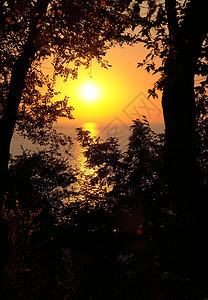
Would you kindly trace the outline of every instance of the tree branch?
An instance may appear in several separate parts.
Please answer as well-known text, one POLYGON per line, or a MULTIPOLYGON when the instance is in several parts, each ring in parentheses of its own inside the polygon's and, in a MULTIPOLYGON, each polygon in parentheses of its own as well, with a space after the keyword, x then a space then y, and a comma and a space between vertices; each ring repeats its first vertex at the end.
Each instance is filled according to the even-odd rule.
POLYGON ((38 35, 43 25, 39 26, 37 25, 42 22, 42 19, 46 13, 48 5, 51 0, 38 0, 36 6, 34 14, 33 19, 30 26, 27 40, 23 48, 22 52, 16 61, 14 65, 11 73, 11 77, 8 97, 7 97, 3 113, 2 122, 6 128, 5 128, 8 132, 9 136, 9 140, 11 139, 13 131, 16 121, 17 113, 21 98, 25 85, 25 81, 27 73, 34 59, 36 53, 38 49, 36 42, 37 42, 38 35))
POLYGON ((192 54, 195 60, 200 56, 201 47, 203 42, 207 35, 208 31, 208 20, 207 16, 208 10, 208 1, 198 0, 193 0, 188 3, 184 20, 181 26, 181 31, 183 38, 187 45, 187 49, 192 52, 192 54))
POLYGON ((177 18, 176 1, 177 0, 165 0, 165 5, 167 12, 168 27, 169 31, 169 36, 170 42, 172 46, 175 46, 176 40, 176 34, 178 31, 179 27, 177 18))

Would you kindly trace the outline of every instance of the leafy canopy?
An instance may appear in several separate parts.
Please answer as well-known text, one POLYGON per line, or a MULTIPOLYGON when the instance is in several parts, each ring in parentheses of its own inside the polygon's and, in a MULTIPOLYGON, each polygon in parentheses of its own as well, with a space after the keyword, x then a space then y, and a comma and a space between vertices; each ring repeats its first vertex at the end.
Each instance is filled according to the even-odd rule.
POLYGON ((72 118, 72 107, 68 106, 68 98, 56 101, 52 99, 59 94, 55 90, 55 84, 57 76, 62 76, 66 81, 69 76, 76 79, 79 66, 83 65, 88 67, 92 58, 96 57, 103 67, 107 67, 108 63, 103 59, 107 50, 118 42, 121 44, 124 42, 130 43, 133 39, 133 35, 125 31, 130 25, 131 19, 122 13, 128 8, 131 1, 92 1, 49 0, 19 1, 11 0, 7 1, 1 1, 0 6, 0 93, 0 107, 1 117, 8 113, 6 108, 8 96, 11 91, 11 80, 19 63, 22 72, 25 72, 25 78, 21 80, 25 81, 17 118, 17 130, 32 139, 33 142, 38 142, 45 144, 48 136, 52 129, 52 125, 59 117, 72 118), (46 62, 51 70, 48 75, 43 64, 46 62), (25 60, 29 60, 28 70, 27 71, 25 60))

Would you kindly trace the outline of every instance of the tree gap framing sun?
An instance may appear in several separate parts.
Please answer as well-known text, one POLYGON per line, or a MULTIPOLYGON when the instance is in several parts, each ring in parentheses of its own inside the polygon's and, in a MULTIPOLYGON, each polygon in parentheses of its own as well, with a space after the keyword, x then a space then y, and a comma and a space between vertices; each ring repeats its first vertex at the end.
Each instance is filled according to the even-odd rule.
POLYGON ((80 84, 79 89, 79 93, 81 97, 82 101, 86 102, 87 103, 93 103, 97 102, 97 101, 100 96, 100 88, 98 84, 95 81, 91 80, 87 80, 89 81, 84 81, 84 82, 80 84))

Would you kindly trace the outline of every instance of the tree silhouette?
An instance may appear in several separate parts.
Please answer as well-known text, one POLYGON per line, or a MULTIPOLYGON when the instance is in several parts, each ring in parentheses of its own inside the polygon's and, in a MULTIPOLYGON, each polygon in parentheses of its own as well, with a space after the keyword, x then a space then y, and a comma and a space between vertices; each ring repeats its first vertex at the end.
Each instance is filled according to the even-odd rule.
MULTIPOLYGON (((9 170, 9 192, 7 206, 3 209, 9 223, 8 258, 5 267, 6 278, 5 279, 4 296, 10 298, 15 296, 26 297, 67 297, 73 299, 104 299, 112 297, 116 299, 143 298, 151 300, 161 296, 170 299, 201 299, 207 289, 195 273, 178 269, 178 260, 183 265, 183 257, 177 255, 175 244, 176 240, 180 245, 179 249, 184 250, 177 224, 178 214, 168 195, 167 183, 165 178, 163 154, 164 150, 164 135, 153 132, 145 118, 143 121, 135 120, 131 127, 131 133, 126 151, 121 153, 117 140, 112 137, 103 142, 100 138, 92 138, 89 132, 77 129, 78 138, 86 158, 86 168, 91 168, 83 177, 83 171, 73 170, 67 161, 60 157, 55 157, 50 151, 31 154, 25 152, 11 163, 9 170), (170 260, 170 246, 172 251, 170 260)), ((201 149, 199 157, 204 181, 207 185, 207 131, 202 129, 208 125, 205 117, 200 123, 201 149)))
POLYGON ((63 158, 57 157, 48 152, 42 151, 38 153, 24 153, 12 161, 9 168, 9 192, 7 204, 4 208, 4 216, 8 222, 8 237, 7 258, 5 266, 5 276, 2 298, 6 299, 15 297, 27 297, 37 299, 41 297, 46 298, 62 297, 72 287, 64 285, 65 281, 64 277, 70 276, 65 271, 63 254, 60 246, 56 241, 57 233, 64 204, 63 200, 71 194, 69 188, 76 180, 75 173, 67 162, 63 158))
MULTIPOLYGON (((113 240, 120 254, 124 256, 129 263, 132 259, 141 272, 135 273, 132 264, 129 270, 132 282, 137 281, 140 277, 142 282, 141 286, 137 285, 139 296, 145 295, 146 299, 153 299, 157 297, 165 297, 165 299, 203 299, 207 292, 206 277, 202 277, 203 273, 196 272, 194 264, 190 263, 193 255, 191 243, 187 253, 187 231, 181 231, 181 215, 178 211, 173 198, 169 196, 164 159, 164 135, 153 132, 145 118, 142 122, 136 119, 133 123, 126 152, 122 153, 119 150, 118 141, 110 138, 104 142, 99 138, 91 138, 89 132, 78 130, 78 139, 85 151, 86 161, 87 166, 95 168, 92 180, 87 182, 91 185, 98 183, 105 196, 98 198, 101 206, 104 198, 108 205, 104 201, 103 208, 110 211, 118 230, 113 240), (101 188, 106 186, 106 182, 111 182, 110 188, 106 190, 101 188), (132 250, 126 253, 123 248, 132 250), (138 236, 141 230, 142 235, 138 236), (184 260, 185 255, 187 260, 184 260)), ((201 146, 198 155, 200 171, 202 172, 205 185, 207 186, 207 144, 207 119, 205 115, 196 129, 200 132, 200 142, 201 146)), ((96 217, 96 207, 87 206, 84 215, 79 211, 81 218, 85 216, 85 229, 90 221, 90 211, 94 209, 96 217)), ((136 286, 132 291, 128 290, 128 295, 133 297, 137 291, 136 286)), ((123 277, 123 285, 128 281, 127 277, 123 277)), ((90 230, 96 229, 96 224, 90 230)), ((94 199, 89 197, 88 202, 94 199)))
POLYGON ((134 15, 140 23, 138 27, 138 41, 143 42, 148 51, 147 57, 137 66, 145 66, 146 70, 155 74, 160 74, 159 78, 152 89, 149 89, 149 95, 153 97, 157 97, 157 90, 162 91, 162 102, 165 125, 165 142, 166 172, 170 194, 169 194, 181 218, 180 225, 183 239, 186 239, 186 251, 182 254, 186 263, 185 270, 190 263, 197 270, 201 272, 205 272, 207 262, 206 255, 206 246, 203 241, 204 234, 207 229, 207 223, 205 213, 207 209, 207 190, 203 183, 202 176, 198 163, 199 151, 198 137, 196 131, 199 114, 206 110, 207 102, 207 37, 208 25, 206 16, 208 7, 203 1, 177 1, 173 0, 159 1, 151 0, 153 1, 143 1, 139 10, 135 11, 134 15), (200 80, 195 82, 196 77, 200 80))
POLYGON ((81 65, 89 66, 91 58, 96 57, 103 67, 107 65, 102 59, 107 49, 117 41, 121 43, 125 41, 130 42, 132 38, 129 33, 121 35, 130 23, 130 18, 121 14, 131 1, 117 2, 95 1, 46 0, 22 1, 0 1, 0 56, 0 83, 1 87, 0 118, 0 139, 1 143, 0 152, 0 211, 2 211, 3 200, 7 187, 7 174, 9 158, 9 149, 15 126, 25 135, 35 141, 45 144, 50 136, 53 142, 67 144, 67 137, 58 138, 52 128, 52 124, 60 117, 71 118, 71 108, 67 102, 67 98, 54 103, 52 99, 55 94, 54 87, 56 76, 61 76, 66 80, 68 76, 77 77, 77 68, 81 65), (52 61, 53 71, 51 78, 41 70, 42 63, 48 59, 52 61), (42 90, 47 87, 45 94, 42 90), (118 12, 120 18, 116 18, 118 12))
MULTIPOLYGON (((107 64, 102 59, 107 49, 117 43, 130 42, 143 42, 148 51, 146 58, 137 66, 146 66, 146 71, 161 75, 152 89, 148 89, 150 96, 157 97, 157 89, 162 91, 162 101, 165 124, 165 162, 161 160, 160 152, 163 148, 163 138, 153 134, 147 124, 134 121, 133 132, 126 155, 120 154, 117 141, 112 138, 105 142, 91 139, 80 130, 78 138, 82 145, 87 148, 86 155, 89 166, 94 167, 97 173, 89 181, 98 199, 111 200, 122 216, 119 221, 125 229, 129 220, 125 215, 126 210, 134 220, 132 210, 144 213, 151 212, 151 216, 144 227, 151 234, 155 232, 164 237, 166 246, 161 249, 164 265, 168 271, 178 274, 190 271, 199 275, 199 281, 206 282, 206 270, 208 265, 207 250, 205 239, 208 224, 206 215, 207 207, 207 137, 205 133, 207 128, 206 108, 207 102, 207 37, 208 23, 207 14, 208 4, 201 0, 178 1, 174 0, 122 1, 88 1, 50 0, 18 1, 13 0, 0 2, 0 64, 1 68, 0 75, 1 94, 0 111, 0 178, 1 212, 7 184, 7 175, 10 143, 15 126, 24 135, 44 145, 50 140, 51 149, 56 151, 60 144, 67 145, 71 142, 70 138, 56 134, 51 125, 60 117, 72 118, 67 98, 54 103, 52 99, 55 94, 54 87, 56 76, 62 76, 65 80, 69 76, 76 77, 79 65, 89 66, 91 58, 96 57, 103 66, 107 64), (178 223, 170 247, 166 247, 170 232, 164 218, 164 212, 171 224, 174 210, 177 209, 178 223), (52 61, 54 72, 51 78, 41 70, 42 63, 48 59, 52 61), (175 259, 171 265, 168 261, 173 255, 173 249, 180 259, 175 259), (165 164, 168 188, 166 190, 166 181, 161 173, 165 164), (136 36, 124 31, 128 28, 136 29, 136 36), (200 80, 199 85, 194 84, 196 75, 200 80), (99 183, 98 189, 94 188, 99 183)), ((0 224, 2 228, 0 260, 4 258, 7 233, 4 224, 0 224)), ((135 230, 144 230, 138 226, 142 218, 137 216, 137 222, 131 226, 135 230)), ((83 193, 88 199, 96 200, 92 193, 86 193, 85 189, 83 193)))
MULTIPOLYGON (((71 118, 71 108, 67 104, 67 99, 54 103, 50 102, 54 94, 54 81, 57 74, 67 79, 69 75, 76 78, 79 65, 89 66, 90 60, 95 56, 104 67, 106 65, 102 58, 105 54, 107 49, 117 41, 131 41, 131 34, 122 35, 126 27, 129 26, 130 18, 122 17, 122 13, 128 4, 128 0, 123 3, 84 1, 75 2, 67 0, 61 1, 57 0, 23 1, 1 1, 1 25, 0 29, 1 37, 1 116, 0 123, 1 143, 0 164, 2 188, 5 188, 5 177, 9 156, 9 147, 16 121, 18 121, 19 129, 24 129, 30 136, 34 130, 35 126, 43 129, 53 123, 60 117, 71 118), (52 61, 54 71, 51 79, 41 71, 42 62, 50 57, 52 61), (41 88, 48 86, 45 94, 41 92, 41 88), (117 11, 119 11, 120 19, 116 18, 117 11)), ((38 134, 37 141, 44 133, 44 129, 38 134)))

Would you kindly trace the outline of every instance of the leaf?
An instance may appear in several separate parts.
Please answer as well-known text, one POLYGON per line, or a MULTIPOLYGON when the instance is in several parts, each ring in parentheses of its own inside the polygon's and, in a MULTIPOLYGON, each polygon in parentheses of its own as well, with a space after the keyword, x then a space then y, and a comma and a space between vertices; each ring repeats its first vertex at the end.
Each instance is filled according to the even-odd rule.
POLYGON ((12 22, 10 18, 8 17, 5 18, 5 19, 7 23, 12 24, 12 22))
POLYGON ((41 27, 42 23, 38 23, 36 26, 37 29, 41 27))
POLYGON ((148 95, 149 93, 148 98, 149 99, 151 97, 155 98, 153 99, 158 98, 158 96, 154 88, 152 89, 148 89, 148 95))
POLYGON ((141 67, 145 64, 142 63, 138 63, 137 66, 137 68, 141 67))

